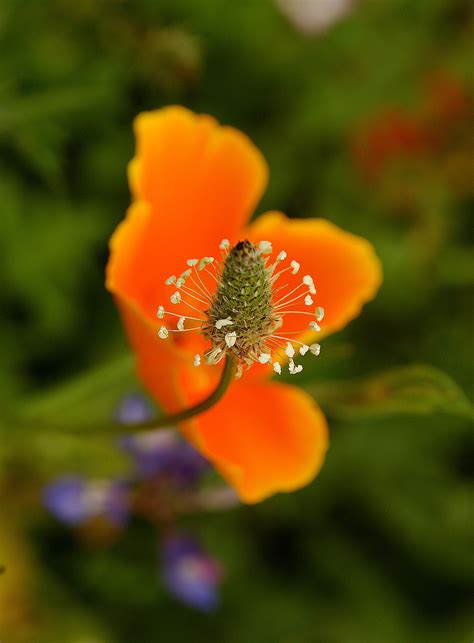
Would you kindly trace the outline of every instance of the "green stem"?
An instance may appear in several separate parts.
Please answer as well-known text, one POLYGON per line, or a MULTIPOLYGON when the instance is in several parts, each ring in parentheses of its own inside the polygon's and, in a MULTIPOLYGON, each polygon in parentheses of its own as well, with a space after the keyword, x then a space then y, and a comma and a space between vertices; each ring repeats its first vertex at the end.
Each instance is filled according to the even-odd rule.
POLYGON ((56 431, 61 434, 70 433, 85 433, 92 432, 102 434, 106 434, 122 432, 132 432, 169 426, 188 420, 209 409, 221 399, 227 390, 235 374, 237 366, 236 357, 227 355, 219 382, 210 395, 200 402, 175 414, 165 415, 141 423, 126 425, 108 422, 102 425, 88 425, 82 422, 68 425, 63 422, 57 424, 44 417, 36 417, 32 415, 27 418, 23 417, 0 417, 0 438, 4 427, 14 427, 23 431, 33 430, 37 433, 41 428, 45 431, 56 431))
POLYGON ((224 395, 234 377, 237 365, 237 360, 233 355, 227 355, 219 383, 212 393, 208 397, 196 404, 174 414, 165 415, 140 424, 128 425, 124 427, 120 427, 132 432, 169 426, 188 420, 200 414, 214 406, 224 395))

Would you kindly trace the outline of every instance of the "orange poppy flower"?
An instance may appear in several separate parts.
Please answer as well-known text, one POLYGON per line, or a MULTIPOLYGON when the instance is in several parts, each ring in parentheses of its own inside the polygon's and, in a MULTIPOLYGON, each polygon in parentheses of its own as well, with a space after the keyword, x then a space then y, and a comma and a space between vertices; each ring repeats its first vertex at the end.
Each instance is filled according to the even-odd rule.
MULTIPOLYGON (((242 363, 258 362, 233 383, 216 406, 180 426, 187 438, 209 459, 246 502, 257 502, 279 491, 290 491, 309 483, 321 468, 328 445, 327 425, 324 416, 311 397, 298 388, 269 379, 280 368, 264 350, 265 341, 258 337, 243 345, 229 316, 209 324, 209 299, 215 299, 222 276, 209 257, 221 246, 224 260, 252 256, 264 272, 263 287, 273 288, 275 279, 285 279, 285 286, 300 293, 303 282, 309 290, 302 293, 305 305, 314 303, 310 295, 316 290, 309 274, 314 275, 317 288, 317 303, 326 311, 320 336, 339 330, 358 314, 363 304, 373 298, 381 282, 381 266, 369 242, 320 219, 291 220, 279 212, 266 213, 249 225, 248 220, 266 186, 269 174, 264 158, 248 138, 236 129, 221 126, 212 118, 175 106, 139 115, 135 122, 137 152, 128 169, 133 200, 127 215, 111 237, 106 286, 114 296, 135 356, 139 377, 157 402, 168 412, 177 412, 205 398, 217 384, 221 368, 219 354, 239 349, 242 363), (157 306, 170 299, 170 285, 176 291, 171 297, 175 318, 181 331, 193 316, 202 332, 174 332, 157 317, 157 306), (263 256, 272 246, 281 251, 271 267, 263 256), (216 349, 211 340, 218 331, 225 340, 216 349), (294 260, 286 269, 278 269, 286 254, 294 260), (179 278, 166 279, 189 267, 179 278), (205 257, 197 267, 194 257, 205 257), (198 369, 202 353, 206 358, 198 369)), ((272 310, 273 300, 266 298, 270 339, 285 346, 282 361, 289 359, 290 372, 298 372, 291 347, 294 341, 302 354, 310 348, 303 342, 315 341, 318 324, 296 322, 306 313, 301 299, 294 304, 296 315, 285 317, 284 332, 292 338, 290 343, 275 338, 287 308, 280 302, 278 315, 272 310)), ((259 303, 252 302, 252 315, 243 322, 247 329, 260 315, 259 303)), ((318 344, 312 344, 312 353, 318 353, 318 344)), ((318 320, 323 312, 318 308, 315 313, 318 320)), ((158 317, 165 315, 160 305, 158 317)))

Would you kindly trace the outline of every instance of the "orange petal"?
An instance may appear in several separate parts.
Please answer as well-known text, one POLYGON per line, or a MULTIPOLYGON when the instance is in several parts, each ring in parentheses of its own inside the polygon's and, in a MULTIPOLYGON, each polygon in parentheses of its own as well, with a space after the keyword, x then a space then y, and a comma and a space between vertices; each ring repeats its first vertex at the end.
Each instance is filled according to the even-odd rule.
POLYGON ((326 421, 320 409, 307 394, 294 386, 270 382, 245 381, 245 375, 242 380, 234 381, 220 403, 194 420, 191 436, 195 444, 237 491, 243 502, 255 503, 280 491, 291 491, 304 486, 314 479, 322 465, 328 445, 328 434, 326 421))
MULTIPOLYGON (((324 307, 325 315, 321 325, 321 334, 306 330, 302 335, 306 342, 317 335, 321 337, 341 329, 350 321, 358 315, 363 305, 374 297, 382 281, 382 271, 381 264, 371 244, 365 239, 344 231, 328 221, 321 219, 290 219, 280 212, 269 212, 257 219, 247 230, 248 238, 256 242, 263 240, 272 241, 275 253, 284 250, 288 253, 288 261, 294 259, 302 265, 297 276, 288 272, 280 278, 282 284, 287 282, 288 288, 280 292, 280 297, 300 283, 304 274, 309 274, 313 277, 317 292, 313 297, 315 305, 324 307)), ((280 332, 282 334, 308 328, 309 317, 305 315, 288 315, 280 332)), ((296 308, 312 312, 315 309, 300 304, 296 308)))
MULTIPOLYGON (((206 397, 216 385, 219 377, 219 368, 204 365, 199 368, 194 368, 192 356, 201 346, 193 346, 191 342, 183 346, 168 340, 164 341, 156 336, 160 324, 143 316, 133 301, 117 297, 116 302, 122 317, 127 335, 136 357, 136 368, 138 376, 157 403, 168 413, 177 412, 206 397)), ((199 342, 199 338, 195 335, 194 340, 199 342)))
POLYGON ((244 134, 230 127, 221 127, 212 117, 196 115, 181 107, 169 107, 160 110, 140 114, 135 121, 137 144, 136 156, 130 164, 129 177, 135 201, 127 217, 114 234, 111 241, 111 254, 107 271, 107 287, 115 293, 135 302, 136 306, 150 318, 154 317, 157 305, 167 302, 173 291, 164 285, 164 280, 171 274, 179 274, 187 268, 186 259, 216 254, 222 237, 234 241, 260 198, 267 183, 267 165, 261 154, 244 134))

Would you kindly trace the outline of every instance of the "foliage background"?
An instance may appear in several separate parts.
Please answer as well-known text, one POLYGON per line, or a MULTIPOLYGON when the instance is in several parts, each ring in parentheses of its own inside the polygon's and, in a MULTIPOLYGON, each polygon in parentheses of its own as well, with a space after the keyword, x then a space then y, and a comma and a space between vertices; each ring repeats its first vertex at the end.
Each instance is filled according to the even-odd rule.
POLYGON ((468 123, 449 118, 439 126, 446 134, 442 147, 423 155, 404 154, 369 178, 362 173, 353 151, 354 136, 378 114, 394 109, 423 118, 427 79, 441 71, 469 93, 470 17, 468 0, 367 0, 327 32, 307 37, 297 32, 270 0, 3 0, 0 7, 0 234, 0 562, 9 563, 0 580, 0 634, 1 640, 43 642, 221 641, 227 643, 399 643, 403 641, 455 643, 473 640, 468 601, 472 578, 470 499, 471 414, 467 397, 472 394, 472 318, 469 207, 472 202, 468 123), (43 483, 70 469, 92 475, 110 475, 124 467, 109 441, 93 434, 94 422, 108 415, 122 392, 138 388, 117 313, 102 283, 108 239, 130 202, 124 169, 133 152, 132 119, 139 111, 178 102, 245 130, 265 154, 271 169, 271 184, 258 211, 276 207, 293 216, 322 216, 371 240, 384 263, 385 283, 379 296, 349 328, 325 342, 317 366, 300 382, 313 392, 331 420, 331 448, 325 468, 316 482, 299 493, 278 496, 260 505, 186 520, 227 569, 220 610, 212 616, 198 614, 170 599, 159 585, 154 540, 150 528, 137 521, 110 547, 89 546, 49 517, 38 502, 43 483), (70 419, 91 429, 84 439, 47 427, 51 415, 59 422, 70 419))

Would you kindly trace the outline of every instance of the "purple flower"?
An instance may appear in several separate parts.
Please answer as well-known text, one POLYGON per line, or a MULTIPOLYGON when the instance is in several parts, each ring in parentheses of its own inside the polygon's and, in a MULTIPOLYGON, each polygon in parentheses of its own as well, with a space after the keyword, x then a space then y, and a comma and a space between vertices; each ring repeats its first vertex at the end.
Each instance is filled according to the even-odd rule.
POLYGON ((125 487, 122 482, 95 480, 89 481, 77 476, 65 476, 50 483, 44 490, 43 499, 44 505, 56 518, 70 525, 78 525, 92 518, 102 516, 119 525, 124 523, 128 515, 128 501, 125 487))
POLYGON ((167 476, 176 486, 184 486, 196 484, 200 479, 202 475, 209 467, 209 463, 188 443, 181 439, 176 431, 172 429, 159 429, 159 430, 143 432, 135 435, 122 438, 121 445, 133 458, 139 474, 142 478, 149 478, 159 475, 167 476))
POLYGON ((215 610, 218 604, 218 590, 222 575, 221 567, 214 559, 204 552, 196 540, 183 536, 174 536, 166 539, 162 547, 162 570, 163 580, 169 592, 179 600, 201 611, 208 612, 215 610))
POLYGON ((155 414, 151 405, 147 399, 141 394, 137 393, 133 393, 123 397, 116 410, 115 415, 117 421, 121 424, 136 424, 149 421, 155 417, 155 414))

